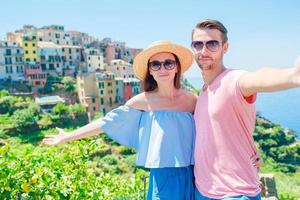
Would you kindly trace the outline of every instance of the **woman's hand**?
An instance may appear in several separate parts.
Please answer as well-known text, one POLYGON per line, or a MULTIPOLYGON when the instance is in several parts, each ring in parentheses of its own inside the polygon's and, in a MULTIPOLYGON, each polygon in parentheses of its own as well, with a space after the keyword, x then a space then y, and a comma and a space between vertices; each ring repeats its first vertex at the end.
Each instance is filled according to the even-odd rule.
POLYGON ((46 135, 42 142, 42 144, 49 145, 58 145, 63 143, 67 141, 65 141, 67 135, 68 135, 70 134, 66 134, 66 132, 62 129, 56 127, 56 131, 57 129, 59 133, 58 135, 46 135))
POLYGON ((263 163, 262 159, 260 158, 259 154, 255 154, 255 155, 251 157, 251 160, 254 167, 257 168, 258 173, 263 163))

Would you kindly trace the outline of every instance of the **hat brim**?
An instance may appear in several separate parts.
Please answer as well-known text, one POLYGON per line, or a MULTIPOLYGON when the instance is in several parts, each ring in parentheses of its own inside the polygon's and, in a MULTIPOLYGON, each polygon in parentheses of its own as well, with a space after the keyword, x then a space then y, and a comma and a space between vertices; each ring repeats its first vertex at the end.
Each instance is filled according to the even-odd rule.
POLYGON ((148 62, 151 57, 156 54, 159 53, 167 52, 175 54, 178 58, 181 65, 181 74, 182 74, 187 71, 192 64, 193 62, 193 55, 191 51, 189 49, 182 46, 170 43, 166 43, 168 44, 160 44, 150 47, 146 49, 141 52, 135 57, 133 65, 133 69, 135 76, 141 80, 145 80, 147 72, 148 66, 148 62))

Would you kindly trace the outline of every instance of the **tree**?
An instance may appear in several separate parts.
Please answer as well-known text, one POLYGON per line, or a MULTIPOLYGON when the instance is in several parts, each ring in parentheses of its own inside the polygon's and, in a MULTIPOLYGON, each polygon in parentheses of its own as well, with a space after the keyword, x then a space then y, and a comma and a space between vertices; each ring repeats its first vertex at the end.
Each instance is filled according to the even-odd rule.
POLYGON ((68 114, 68 107, 63 103, 59 103, 53 107, 52 111, 56 114, 60 116, 68 114))
POLYGON ((71 77, 69 76, 67 76, 63 78, 62 82, 64 86, 64 89, 68 92, 75 92, 76 90, 75 91, 76 87, 76 83, 75 80, 71 77))

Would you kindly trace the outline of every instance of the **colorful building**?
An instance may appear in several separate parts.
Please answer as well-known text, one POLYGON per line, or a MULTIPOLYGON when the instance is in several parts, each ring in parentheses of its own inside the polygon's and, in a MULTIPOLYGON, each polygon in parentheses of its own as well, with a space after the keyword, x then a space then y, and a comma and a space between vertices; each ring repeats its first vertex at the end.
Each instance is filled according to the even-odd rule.
POLYGON ((64 64, 63 74, 65 75, 74 76, 76 75, 76 73, 78 70, 83 58, 83 48, 80 46, 62 45, 62 60, 64 64))
POLYGON ((24 57, 23 59, 25 63, 40 63, 40 59, 38 53, 38 44, 36 35, 32 34, 34 35, 24 36, 23 35, 22 40, 20 44, 23 49, 24 57))
POLYGON ((101 112, 100 107, 99 96, 95 73, 81 73, 77 75, 77 90, 80 103, 85 107, 88 114, 89 121, 91 121, 96 112, 101 112))
POLYGON ((115 59, 115 47, 113 43, 108 43, 106 47, 105 52, 106 63, 108 63, 108 64, 113 60, 115 59))
POLYGON ((64 65, 63 61, 61 57, 62 53, 62 47, 53 43, 54 42, 38 42, 39 53, 41 62, 41 67, 43 71, 44 72, 48 72, 46 73, 53 76, 62 75, 63 73, 63 69, 64 65))
POLYGON ((46 83, 47 77, 47 73, 43 72, 40 64, 32 63, 26 63, 25 66, 25 79, 29 81, 29 83, 32 87, 32 89, 34 92, 38 90, 36 89, 44 88, 44 87, 46 83))
POLYGON ((96 75, 97 85, 99 93, 100 105, 100 111, 105 114, 109 111, 115 108, 118 104, 118 103, 116 100, 116 83, 114 74, 109 72, 96 72, 95 75, 96 75))
POLYGON ((24 80, 24 70, 23 55, 23 51, 21 47, 15 42, 4 41, 0 41, 0 80, 8 80, 19 81, 24 80))
POLYGON ((115 79, 116 83, 116 103, 119 105, 121 105, 125 103, 124 92, 124 79, 120 77, 116 77, 115 79))
POLYGON ((141 91, 140 86, 141 86, 140 82, 141 81, 135 78, 126 78, 128 79, 124 79, 124 97, 125 101, 127 101, 134 96, 140 93, 141 91))
POLYGON ((135 77, 133 72, 133 68, 131 64, 123 60, 113 60, 109 63, 111 64, 107 66, 106 70, 114 73, 116 77, 121 77, 125 79, 129 78, 133 78, 135 77))
POLYGON ((58 25, 51 25, 49 26, 45 26, 37 30, 37 33, 38 41, 48 42, 52 42, 58 45, 66 45, 68 41, 65 38, 64 26, 58 25))
POLYGON ((87 68, 86 71, 89 72, 103 71, 104 69, 104 65, 102 52, 101 54, 99 49, 89 48, 84 50, 85 54, 86 63, 87 68))

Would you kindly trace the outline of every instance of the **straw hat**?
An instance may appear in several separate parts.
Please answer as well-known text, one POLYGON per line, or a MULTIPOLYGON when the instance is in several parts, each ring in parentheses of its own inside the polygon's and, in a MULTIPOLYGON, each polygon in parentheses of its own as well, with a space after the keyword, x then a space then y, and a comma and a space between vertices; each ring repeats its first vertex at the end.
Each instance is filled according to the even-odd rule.
POLYGON ((134 60, 133 67, 134 74, 141 80, 144 80, 146 77, 148 65, 147 65, 150 58, 157 53, 168 52, 175 54, 178 58, 181 65, 181 72, 182 74, 192 65, 193 61, 193 55, 191 51, 189 49, 179 45, 166 41, 157 41, 152 43, 145 49, 136 56, 134 60))

